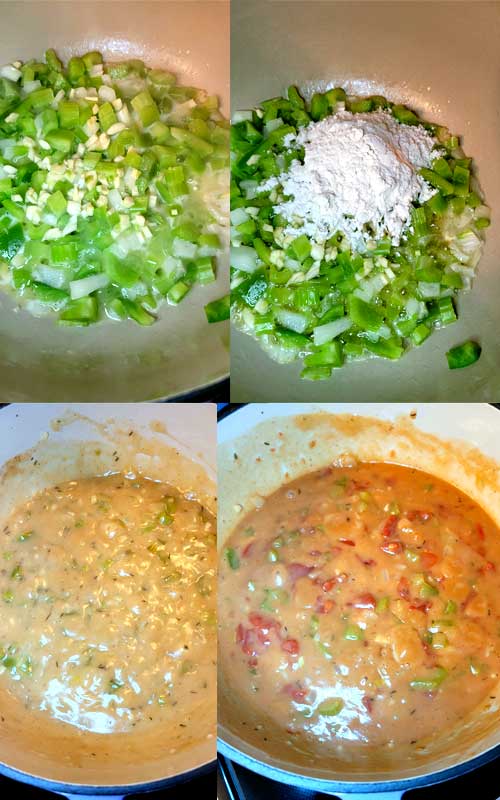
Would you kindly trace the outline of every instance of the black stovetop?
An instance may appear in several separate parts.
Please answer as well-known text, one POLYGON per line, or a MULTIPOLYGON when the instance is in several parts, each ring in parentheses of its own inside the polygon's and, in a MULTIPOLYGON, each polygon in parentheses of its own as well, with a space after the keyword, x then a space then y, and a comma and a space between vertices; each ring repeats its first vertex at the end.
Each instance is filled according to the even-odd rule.
MULTIPOLYGON (((179 784, 170 788, 143 794, 132 794, 127 796, 127 800, 166 800, 194 800, 199 798, 205 800, 216 800, 217 773, 215 768, 202 776, 179 784)), ((0 776, 0 799, 5 800, 60 800, 60 795, 34 787, 0 776)))
MULTIPOLYGON (((226 797, 219 796, 219 800, 270 800, 331 800, 331 796, 297 788, 265 778, 219 756, 220 782, 226 790, 226 797)), ((404 800, 500 800, 500 760, 496 760, 458 778, 425 788, 411 790, 404 793, 404 800)), ((369 795, 376 800, 377 794, 369 795)))

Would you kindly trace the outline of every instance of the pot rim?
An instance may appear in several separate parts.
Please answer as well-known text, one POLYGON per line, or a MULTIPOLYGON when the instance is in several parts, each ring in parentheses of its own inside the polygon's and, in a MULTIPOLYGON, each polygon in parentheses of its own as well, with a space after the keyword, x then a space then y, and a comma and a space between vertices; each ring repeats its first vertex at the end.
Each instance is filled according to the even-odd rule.
POLYGON ((0 773, 13 780, 46 790, 62 794, 86 795, 123 796, 128 794, 157 791, 195 778, 207 773, 212 769, 215 769, 217 762, 215 758, 195 766, 184 772, 167 777, 141 783, 114 785, 84 784, 77 784, 51 780, 13 768, 3 762, 0 762, 0 773))

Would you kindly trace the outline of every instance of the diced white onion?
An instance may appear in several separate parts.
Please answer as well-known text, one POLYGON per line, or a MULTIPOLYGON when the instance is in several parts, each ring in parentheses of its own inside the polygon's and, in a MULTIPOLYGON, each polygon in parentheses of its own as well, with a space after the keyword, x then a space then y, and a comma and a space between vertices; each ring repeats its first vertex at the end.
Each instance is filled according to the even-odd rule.
POLYGON ((15 83, 20 79, 22 75, 21 71, 17 69, 11 65, 5 65, 0 68, 0 76, 5 78, 15 83))
POLYGON ((65 269, 58 268, 45 265, 39 265, 32 270, 32 274, 34 279, 54 288, 61 289, 68 287, 68 271, 65 269))
POLYGON ((249 217, 248 213, 242 208, 236 208, 230 212, 230 217, 232 225, 237 226, 247 221, 248 221, 249 217))
POLYGON ((302 333, 306 330, 308 322, 306 316, 299 312, 292 311, 285 309, 278 309, 275 314, 277 321, 284 327, 297 333, 302 333))
POLYGON ((241 246, 239 247, 231 247, 230 254, 230 263, 232 267, 249 273, 254 272, 257 268, 257 254, 253 247, 241 246))
POLYGON ((190 259, 195 257, 197 251, 197 247, 194 243, 180 239, 175 238, 173 242, 172 248, 172 252, 175 257, 190 259))
POLYGON ((350 328, 353 323, 349 316, 345 316, 338 319, 320 326, 315 327, 313 330, 314 341, 315 345, 322 345, 332 340, 350 328))
POLYGON ((73 299, 78 299, 86 296, 99 289, 106 287, 110 281, 109 277, 106 274, 102 273, 97 275, 92 275, 82 279, 71 281, 69 285, 71 297, 73 299))

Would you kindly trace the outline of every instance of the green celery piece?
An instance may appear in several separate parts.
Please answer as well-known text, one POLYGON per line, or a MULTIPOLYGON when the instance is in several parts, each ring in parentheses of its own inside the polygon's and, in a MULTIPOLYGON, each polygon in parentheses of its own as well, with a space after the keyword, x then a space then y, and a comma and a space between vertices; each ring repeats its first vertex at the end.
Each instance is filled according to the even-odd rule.
POLYGON ((303 234, 290 243, 290 248, 294 255, 301 263, 310 256, 311 249, 311 245, 309 240, 307 236, 303 234))
POLYGON ((334 110, 338 102, 347 102, 347 97, 346 92, 341 87, 337 87, 331 89, 326 92, 326 96, 330 109, 334 110))
POLYGON ((448 674, 447 670, 438 666, 428 676, 424 677, 416 678, 409 683, 411 689, 429 692, 437 690, 448 674))
POLYGON ((207 256, 198 259, 194 262, 196 269, 196 280, 198 284, 205 285, 214 282, 216 278, 215 271, 215 261, 213 257, 207 256))
POLYGON ((192 287, 191 285, 183 281, 179 281, 168 291, 166 296, 170 303, 176 305, 181 302, 181 301, 190 290, 192 287))
POLYGON ((184 170, 181 164, 176 166, 167 168, 164 172, 165 183, 169 196, 174 199, 188 193, 188 188, 186 183, 184 170))
POLYGON ((49 197, 47 201, 47 205, 50 211, 58 218, 66 211, 67 202, 64 196, 61 191, 56 191, 49 197))
POLYGON ((160 119, 160 115, 158 107, 149 92, 145 91, 142 91, 131 100, 132 107, 139 117, 144 127, 147 127, 160 119))
POLYGON ((21 222, 25 220, 25 213, 23 207, 7 198, 3 200, 3 206, 9 213, 13 218, 21 222))
POLYGON ((103 63, 103 58, 101 53, 97 51, 90 51, 82 56, 82 61, 84 65, 87 72, 90 72, 91 68, 96 65, 103 63))
POLYGON ((419 124, 420 121, 417 115, 405 106, 397 104, 392 107, 392 113, 395 118, 401 123, 406 124, 419 124))
POLYGON ((306 367, 326 366, 333 367, 341 367, 344 361, 342 345, 338 339, 317 347, 314 353, 307 355, 304 359, 304 363, 306 367))
POLYGON ((199 155, 203 157, 209 157, 214 151, 213 145, 190 132, 182 128, 174 127, 170 127, 170 134, 172 138, 189 148, 195 151, 199 155))
POLYGON ((372 101, 370 98, 358 99, 360 100, 351 101, 349 104, 349 110, 353 113, 360 113, 369 112, 372 108, 372 101))
POLYGON ((448 180, 452 180, 453 176, 453 173, 447 159, 440 157, 432 162, 432 170, 442 177, 448 180))
POLYGON ((63 71, 63 64, 59 59, 54 49, 48 49, 45 53, 45 59, 47 64, 50 69, 59 72, 63 71))
POLYGON ((383 323, 383 316, 374 305, 366 302, 360 298, 352 295, 349 300, 349 314, 354 323, 362 329, 374 332, 378 331, 383 323))
POLYGON ((122 261, 116 256, 108 251, 104 253, 103 262, 103 269, 110 279, 112 283, 120 287, 129 288, 135 285, 139 279, 139 274, 134 268, 127 263, 122 261))
POLYGON ((37 116, 37 120, 39 120, 41 124, 41 130, 44 137, 49 133, 54 130, 56 130, 59 126, 58 114, 54 109, 50 108, 46 108, 37 116))
POLYGON ((348 624, 344 631, 343 638, 347 640, 360 641, 364 639, 364 633, 362 629, 357 625, 353 624, 348 624))
POLYGON ((207 304, 204 309, 208 323, 215 323, 229 319, 230 313, 230 295, 228 294, 221 298, 213 301, 207 304))
POLYGON ((342 698, 333 697, 328 699, 324 701, 318 706, 316 710, 319 715, 324 716, 335 716, 339 714, 344 707, 344 702, 342 698))
POLYGON ((80 120, 80 111, 78 103, 73 101, 61 100, 58 106, 58 110, 57 111, 59 118, 60 127, 66 129, 78 127, 80 120))
POLYGON ((472 341, 468 341, 449 350, 446 354, 448 365, 450 369, 460 369, 473 364, 478 360, 481 354, 481 346, 476 342, 472 341))
POLYGON ((420 171, 420 175, 429 183, 436 188, 446 197, 455 193, 455 186, 449 181, 431 170, 423 167, 420 171))
POLYGON ((456 195, 465 198, 469 193, 470 170, 458 165, 454 167, 453 176, 454 191, 456 195))
POLYGON ((305 101, 300 94, 298 90, 295 86, 290 86, 287 91, 288 98, 292 105, 301 109, 305 109, 305 101))
POLYGON ((156 318, 151 314, 137 302, 132 301, 122 298, 121 301, 127 313, 128 317, 143 326, 149 326, 155 322, 156 318))
POLYGON ((418 346, 420 345, 427 339, 431 332, 431 330, 428 326, 422 323, 415 327, 415 329, 411 332, 410 337, 413 343, 418 346))
POLYGON ((74 133, 71 131, 62 129, 58 129, 47 133, 46 140, 51 147, 63 153, 69 153, 73 147, 74 141, 74 133))
POLYGON ((59 320, 64 321, 87 324, 92 323, 97 321, 98 307, 97 297, 89 296, 74 300, 69 301, 65 309, 60 315, 59 320))
POLYGON ((24 234, 22 224, 17 223, 5 230, 0 230, 0 258, 9 261, 13 258, 24 242, 24 234))
POLYGON ((50 304, 58 304, 69 299, 69 294, 64 290, 49 286, 40 282, 32 282, 31 289, 37 299, 50 304))
POLYGON ((110 102, 105 102, 99 107, 98 116, 99 120, 102 130, 107 131, 110 127, 116 123, 117 119, 115 111, 113 107, 110 102))
POLYGON ((26 99, 29 101, 29 104, 33 109, 38 110, 50 105, 54 100, 54 94, 52 88, 41 88, 29 94, 26 99))
POLYGON ((267 292, 268 284, 265 273, 258 270, 232 290, 232 297, 236 299, 241 299, 248 307, 254 308, 257 303, 267 292))
POLYGON ((480 230, 489 227, 491 223, 490 219, 486 217, 476 218, 475 223, 476 227, 480 230))
POLYGON ((326 94, 320 93, 314 93, 311 99, 310 110, 311 118, 315 121, 319 121, 330 114, 330 107, 329 100, 326 94))
POLYGON ((69 80, 72 85, 76 85, 81 78, 85 75, 86 69, 84 61, 80 57, 74 56, 69 60, 67 68, 67 72, 69 80))
POLYGON ((404 349, 401 344, 401 340, 396 337, 393 337, 389 339, 381 339, 376 342, 364 341, 363 346, 364 344, 365 349, 381 357, 397 360, 402 356, 404 349))

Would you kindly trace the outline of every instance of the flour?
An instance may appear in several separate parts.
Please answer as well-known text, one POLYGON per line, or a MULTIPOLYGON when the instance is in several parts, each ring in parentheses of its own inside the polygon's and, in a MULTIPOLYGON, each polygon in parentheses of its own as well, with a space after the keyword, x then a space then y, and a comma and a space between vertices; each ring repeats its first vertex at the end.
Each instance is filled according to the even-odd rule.
POLYGON ((423 167, 428 167, 441 151, 432 150, 439 144, 422 126, 411 126, 399 123, 388 111, 379 111, 354 114, 344 110, 301 129, 298 133, 285 138, 285 145, 290 148, 305 147, 305 162, 293 161, 287 172, 269 179, 260 189, 267 190, 282 186, 283 198, 275 208, 289 223, 285 231, 296 236, 304 233, 316 241, 324 241, 339 230, 345 234, 354 250, 364 251, 368 241, 389 237, 396 246, 410 218, 412 201, 426 202, 435 192, 417 172, 423 167))

